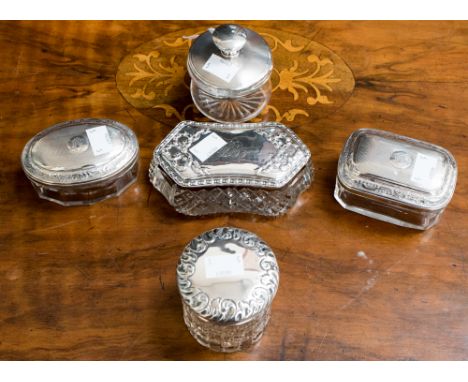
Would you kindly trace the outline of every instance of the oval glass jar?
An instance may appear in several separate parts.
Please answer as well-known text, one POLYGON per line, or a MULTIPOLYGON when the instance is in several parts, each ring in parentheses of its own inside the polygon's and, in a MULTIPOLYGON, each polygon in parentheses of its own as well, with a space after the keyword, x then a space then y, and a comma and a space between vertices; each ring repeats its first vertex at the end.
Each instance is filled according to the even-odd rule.
POLYGON ((271 304, 279 285, 279 270, 275 256, 270 247, 253 233, 238 228, 224 227, 210 230, 194 238, 185 248, 179 260, 177 268, 177 281, 180 294, 182 298, 184 320, 192 336, 202 345, 216 351, 229 352, 244 350, 260 340, 270 317, 271 304))
POLYGON ((429 143, 379 130, 362 129, 353 133, 346 142, 339 160, 335 191, 335 198, 346 209, 374 218, 406 227, 425 230, 437 223, 444 209, 450 201, 454 192, 457 176, 457 167, 454 157, 445 149, 429 143))
POLYGON ((206 117, 219 122, 243 122, 251 119, 258 115, 268 103, 271 93, 271 87, 270 76, 273 68, 271 50, 263 38, 252 30, 233 24, 224 24, 215 28, 211 28, 193 41, 188 55, 187 66, 188 72, 191 78, 191 95, 196 106, 206 117))
POLYGON ((216 213, 241 212, 272 216, 280 215, 294 205, 300 193, 309 187, 312 177, 311 155, 309 150, 293 131, 281 124, 272 122, 236 124, 226 124, 183 121, 176 126, 154 151, 149 173, 151 182, 177 211, 189 215, 202 215, 216 213))
POLYGON ((40 132, 27 143, 22 152, 22 164, 24 172, 31 182, 40 197, 65 206, 91 204, 110 197, 118 195, 136 180, 138 167, 138 158, 139 148, 137 139, 133 131, 126 126, 116 121, 105 119, 81 119, 60 123, 40 132))

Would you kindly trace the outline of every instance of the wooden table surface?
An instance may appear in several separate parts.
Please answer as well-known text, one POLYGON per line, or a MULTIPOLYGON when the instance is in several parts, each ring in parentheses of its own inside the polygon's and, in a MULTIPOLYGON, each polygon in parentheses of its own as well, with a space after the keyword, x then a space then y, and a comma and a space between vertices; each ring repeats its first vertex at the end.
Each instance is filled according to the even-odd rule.
MULTIPOLYGON (((468 165, 467 135, 468 127, 468 22, 242 22, 253 28, 266 27, 307 37, 333 50, 350 66, 355 78, 355 90, 343 107, 313 122, 314 105, 307 110, 311 116, 288 123, 312 150, 316 173, 314 183, 287 215, 273 219, 244 215, 191 218, 177 214, 147 180, 147 170, 153 149, 171 129, 131 106, 118 92, 115 77, 120 61, 136 47, 159 36, 186 28, 206 28, 215 22, 1 22, 0 111, 0 359, 287 360, 468 359, 468 284, 467 243, 468 181, 465 170, 468 165), (250 351, 226 355, 207 351, 193 340, 183 324, 181 306, 175 282, 175 265, 185 244, 204 230, 229 224, 258 233, 277 253, 281 274, 280 287, 273 306, 271 322, 261 342, 250 351), (459 179, 454 197, 436 228, 423 232, 402 228, 346 211, 332 198, 337 162, 344 141, 351 132, 362 127, 375 127, 442 145, 454 154, 459 166, 459 179), (142 150, 138 182, 120 196, 91 206, 65 208, 39 199, 21 170, 20 154, 25 142, 42 129, 60 121, 85 117, 104 117, 118 120, 135 129, 142 150)), ((292 97, 287 91, 275 96, 292 97)))

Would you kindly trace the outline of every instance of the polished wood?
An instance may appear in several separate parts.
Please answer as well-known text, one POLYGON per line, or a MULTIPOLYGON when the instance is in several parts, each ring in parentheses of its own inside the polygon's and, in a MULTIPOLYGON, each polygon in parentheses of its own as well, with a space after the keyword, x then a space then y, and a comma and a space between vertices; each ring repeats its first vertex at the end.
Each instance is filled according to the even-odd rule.
MULTIPOLYGON (((342 107, 320 119, 299 118, 289 123, 312 150, 316 173, 314 184, 287 215, 274 219, 243 215, 191 218, 178 215, 148 182, 147 171, 153 149, 170 129, 170 124, 157 121, 128 104, 117 89, 115 77, 120 61, 141 44, 185 28, 206 28, 214 22, 0 22, 0 49, 2 53, 0 107, 0 359, 283 360, 468 359, 467 193, 468 69, 468 22, 243 22, 251 28, 269 28, 304 36, 332 49, 351 69, 355 78, 355 91, 342 107), (271 322, 261 342, 250 351, 226 355, 205 350, 191 338, 183 323, 181 307, 175 283, 175 264, 184 245, 202 231, 221 225, 232 225, 251 230, 261 236, 276 251, 281 271, 280 289, 274 302, 271 322), (422 233, 384 223, 344 210, 332 198, 337 162, 343 143, 352 131, 363 127, 375 127, 436 143, 452 151, 459 164, 459 179, 454 197, 437 227, 422 233), (60 121, 90 116, 116 119, 134 128, 141 146, 141 163, 138 182, 119 197, 90 206, 65 208, 39 199, 20 168, 20 153, 27 140, 44 128, 60 121)), ((287 91, 274 97, 291 97, 287 91)), ((309 105, 308 112, 312 117, 315 107, 309 105)))

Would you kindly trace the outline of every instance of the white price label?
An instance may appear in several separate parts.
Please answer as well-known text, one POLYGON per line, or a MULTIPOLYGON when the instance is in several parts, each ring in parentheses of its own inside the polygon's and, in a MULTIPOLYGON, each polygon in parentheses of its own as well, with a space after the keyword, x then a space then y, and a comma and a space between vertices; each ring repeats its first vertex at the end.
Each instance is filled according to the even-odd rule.
POLYGON ((207 278, 212 278, 229 277, 241 275, 244 273, 244 269, 243 258, 241 253, 236 253, 234 254, 229 254, 215 255, 205 256, 205 273, 207 278))
POLYGON ((109 133, 106 126, 98 126, 96 127, 90 128, 86 130, 86 133, 92 149, 94 155, 96 156, 108 153, 112 150, 112 142, 110 138, 109 133))
POLYGON ((216 76, 224 81, 228 83, 233 79, 240 69, 240 64, 231 60, 225 59, 213 53, 204 65, 202 69, 216 76))
POLYGON ((426 155, 425 154, 417 153, 416 159, 414 165, 411 177, 411 180, 418 183, 427 183, 431 178, 432 171, 436 168, 437 162, 437 158, 426 155))
POLYGON ((220 149, 228 143, 217 134, 213 132, 200 141, 188 150, 194 155, 202 162, 206 161, 210 157, 220 149))

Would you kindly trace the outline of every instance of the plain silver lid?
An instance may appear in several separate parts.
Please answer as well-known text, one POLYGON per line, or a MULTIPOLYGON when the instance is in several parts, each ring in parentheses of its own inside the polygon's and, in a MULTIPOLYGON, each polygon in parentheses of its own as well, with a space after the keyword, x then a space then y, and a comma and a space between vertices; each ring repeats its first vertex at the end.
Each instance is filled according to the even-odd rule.
POLYGON ((21 158, 23 169, 28 178, 45 185, 66 186, 102 181, 120 173, 128 168, 138 160, 139 146, 136 136, 130 128, 114 120, 104 119, 87 118, 59 123, 42 131, 32 138, 24 147, 21 158))
POLYGON ((196 38, 192 44, 188 56, 187 66, 190 75, 201 87, 210 92, 217 93, 214 95, 237 96, 249 93, 259 88, 268 81, 273 67, 271 51, 268 45, 260 35, 253 31, 235 24, 224 24, 215 28, 211 28, 196 38), (235 75, 227 81, 210 71, 206 69, 205 65, 214 55, 217 62, 225 63, 228 68, 230 64, 234 69, 235 75))
POLYGON ((408 206, 426 210, 438 210, 445 207, 450 201, 455 190, 457 175, 457 165, 455 159, 451 153, 442 147, 423 141, 395 134, 387 131, 374 129, 359 129, 351 134, 346 142, 339 159, 337 176, 339 181, 349 189, 395 201, 408 206), (420 175, 423 169, 424 176, 420 175))

